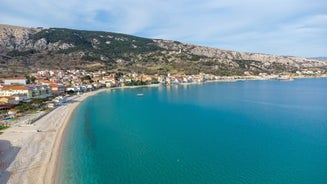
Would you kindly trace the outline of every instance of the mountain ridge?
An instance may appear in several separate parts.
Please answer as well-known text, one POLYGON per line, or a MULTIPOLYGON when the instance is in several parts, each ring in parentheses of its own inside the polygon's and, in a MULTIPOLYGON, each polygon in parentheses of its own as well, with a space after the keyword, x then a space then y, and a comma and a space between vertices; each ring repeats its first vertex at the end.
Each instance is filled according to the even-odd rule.
POLYGON ((78 30, 63 28, 30 28, 0 24, 0 71, 7 75, 28 73, 37 69, 57 68, 60 69, 81 68, 90 70, 105 69, 114 72, 138 72, 152 74, 183 73, 188 74, 196 74, 200 72, 218 75, 244 75, 245 72, 256 74, 261 73, 291 73, 297 70, 308 69, 320 69, 325 70, 327 67, 327 60, 322 60, 289 56, 278 56, 267 54, 240 52, 200 46, 168 40, 144 38, 125 34, 100 31, 92 31, 78 30))

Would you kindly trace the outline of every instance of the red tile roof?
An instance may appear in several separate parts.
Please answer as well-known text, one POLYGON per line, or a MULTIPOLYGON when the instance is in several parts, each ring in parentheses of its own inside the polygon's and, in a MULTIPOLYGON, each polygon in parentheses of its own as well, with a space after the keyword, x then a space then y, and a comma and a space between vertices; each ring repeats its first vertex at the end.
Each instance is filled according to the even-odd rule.
POLYGON ((28 90, 28 88, 24 86, 15 85, 11 85, 9 86, 3 86, 2 90, 28 90))

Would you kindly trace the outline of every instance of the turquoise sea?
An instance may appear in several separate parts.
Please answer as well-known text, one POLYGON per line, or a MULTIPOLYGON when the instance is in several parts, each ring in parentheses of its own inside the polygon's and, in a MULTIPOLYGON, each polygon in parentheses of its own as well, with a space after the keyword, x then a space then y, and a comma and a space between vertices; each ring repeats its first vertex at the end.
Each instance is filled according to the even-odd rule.
POLYGON ((85 100, 75 111, 66 132, 63 144, 57 182, 68 184, 74 183, 79 184, 101 183, 108 184, 245 184, 327 184, 327 79, 299 79, 290 82, 276 81, 248 81, 209 83, 198 85, 183 85, 167 87, 160 87, 110 90, 98 94, 85 100), (143 93, 144 97, 137 97, 137 93, 143 93))

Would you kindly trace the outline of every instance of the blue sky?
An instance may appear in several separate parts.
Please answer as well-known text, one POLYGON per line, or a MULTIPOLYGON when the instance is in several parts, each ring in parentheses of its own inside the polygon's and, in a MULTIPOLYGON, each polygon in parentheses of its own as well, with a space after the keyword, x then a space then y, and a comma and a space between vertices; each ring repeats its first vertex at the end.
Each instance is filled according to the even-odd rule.
POLYGON ((188 43, 231 50, 282 55, 288 55, 304 57, 327 56, 327 0, 321 0, 195 0, 70 0, 1 0, 0 13, 0 23, 32 27, 63 27, 77 29, 117 32, 152 38, 175 40, 188 43))

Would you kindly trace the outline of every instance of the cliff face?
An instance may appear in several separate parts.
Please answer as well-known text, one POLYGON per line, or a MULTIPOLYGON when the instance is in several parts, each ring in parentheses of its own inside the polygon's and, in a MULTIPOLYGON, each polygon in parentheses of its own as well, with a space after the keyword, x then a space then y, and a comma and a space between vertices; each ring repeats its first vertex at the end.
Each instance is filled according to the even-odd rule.
POLYGON ((21 51, 29 49, 42 50, 53 50, 66 49, 73 46, 71 44, 61 43, 63 42, 47 43, 46 41, 43 37, 37 40, 31 40, 30 38, 34 35, 43 30, 43 28, 27 28, 23 27, 6 25, 1 25, 0 23, 0 48, 2 52, 14 50, 18 50, 21 51))
POLYGON ((28 40, 30 36, 40 31, 42 29, 20 27, 17 26, 3 25, 0 24, 0 48, 4 50, 21 49, 23 49, 33 47, 32 43, 28 40))
POLYGON ((56 28, 42 29, 44 28, 29 28, 6 25, 0 25, 0 70, 3 75, 9 75, 15 73, 27 73, 38 68, 79 68, 94 69, 105 68, 109 70, 127 72, 140 72, 152 74, 157 73, 161 74, 172 73, 178 73, 195 74, 201 72, 219 75, 242 75, 245 71, 255 74, 262 72, 269 73, 274 73, 291 72, 299 69, 310 68, 319 68, 324 70, 327 66, 327 60, 322 60, 262 54, 231 51, 187 44, 173 41, 161 40, 154 40, 127 35, 114 33, 94 31, 85 31, 56 28))

